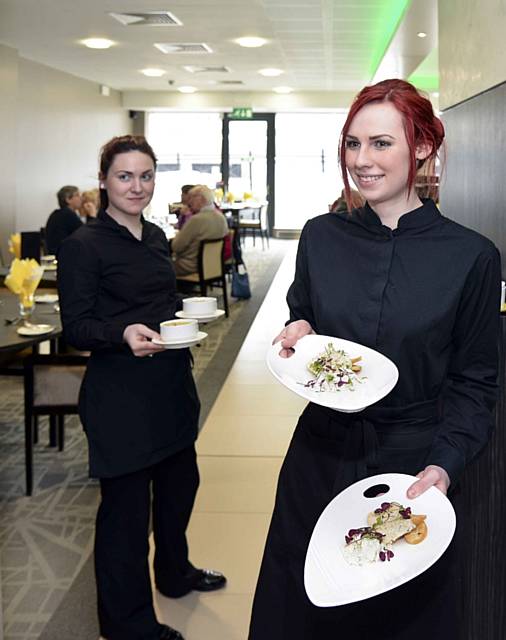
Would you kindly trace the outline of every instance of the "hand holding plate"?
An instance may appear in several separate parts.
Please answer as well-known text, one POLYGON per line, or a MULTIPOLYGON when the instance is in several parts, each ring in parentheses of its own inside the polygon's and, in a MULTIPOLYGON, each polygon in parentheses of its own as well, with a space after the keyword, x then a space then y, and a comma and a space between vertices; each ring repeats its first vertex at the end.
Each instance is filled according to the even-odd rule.
POLYGON ((432 486, 434 486, 439 489, 442 493, 446 495, 450 482, 449 474, 441 467, 434 465, 429 465, 424 470, 417 474, 418 481, 410 486, 407 491, 407 497, 411 499, 416 498, 432 486))
POLYGON ((277 337, 273 340, 272 344, 275 344, 280 341, 282 349, 279 353, 280 356, 284 358, 289 358, 294 352, 293 348, 297 341, 306 335, 315 333, 310 324, 304 320, 297 320, 287 325, 277 337))

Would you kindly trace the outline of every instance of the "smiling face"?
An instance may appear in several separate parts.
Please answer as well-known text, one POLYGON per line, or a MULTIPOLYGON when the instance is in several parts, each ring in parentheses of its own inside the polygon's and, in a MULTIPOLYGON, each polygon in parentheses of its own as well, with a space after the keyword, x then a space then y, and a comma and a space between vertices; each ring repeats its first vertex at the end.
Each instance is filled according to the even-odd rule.
POLYGON ((139 151, 131 151, 115 155, 106 176, 99 176, 107 192, 109 203, 107 210, 109 214, 116 218, 129 217, 138 217, 151 200, 153 195, 155 183, 155 172, 154 163, 150 156, 139 151))
MULTIPOLYGON (((410 162, 410 151, 405 135, 402 116, 390 102, 376 102, 368 104, 359 110, 351 122, 345 141, 345 163, 353 181, 362 195, 378 214, 399 215, 418 207, 421 203, 414 192, 408 190, 408 177, 410 162)), ((416 158, 423 158, 423 153, 417 149, 416 158)))

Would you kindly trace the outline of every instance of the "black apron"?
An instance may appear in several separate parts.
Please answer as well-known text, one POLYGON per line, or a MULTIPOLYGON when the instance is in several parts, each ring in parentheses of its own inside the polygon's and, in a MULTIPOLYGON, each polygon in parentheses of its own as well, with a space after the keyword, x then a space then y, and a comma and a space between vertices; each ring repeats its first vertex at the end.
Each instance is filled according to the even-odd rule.
MULTIPOLYGON (((300 418, 280 473, 275 506, 254 601, 249 640, 402 640, 455 640, 459 638, 457 609, 458 595, 451 558, 455 547, 453 543, 440 560, 421 576, 391 591, 361 602, 339 607, 321 608, 312 605, 305 592, 303 579, 306 550, 314 527, 320 515, 329 502, 346 487, 360 479, 381 473, 405 473, 414 475, 423 469, 437 427, 439 412, 437 402, 430 401, 400 408, 371 407, 360 413, 346 414, 312 404, 308 405, 300 418)), ((341 542, 336 536, 336 553, 341 542)))
POLYGON ((120 350, 96 351, 91 356, 81 389, 79 405, 80 416, 88 439, 90 475, 94 477, 107 478, 116 477, 148 467, 191 445, 197 437, 200 405, 191 370, 189 349, 169 350, 156 354, 152 357, 135 357, 128 348, 120 350))

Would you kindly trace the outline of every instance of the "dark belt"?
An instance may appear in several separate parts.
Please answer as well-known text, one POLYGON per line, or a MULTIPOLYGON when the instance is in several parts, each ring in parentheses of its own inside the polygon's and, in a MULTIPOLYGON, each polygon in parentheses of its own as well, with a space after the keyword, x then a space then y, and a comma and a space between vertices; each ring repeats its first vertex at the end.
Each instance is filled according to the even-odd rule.
POLYGON ((344 465, 336 478, 336 490, 352 483, 375 474, 379 467, 378 453, 380 436, 383 444, 394 447, 401 442, 405 445, 407 440, 413 449, 421 448, 430 446, 441 414, 441 404, 439 399, 435 399, 399 407, 372 406, 358 413, 342 413, 317 405, 312 405, 313 410, 324 413, 330 420, 346 427, 346 439, 344 445, 344 462, 353 463, 353 469, 350 464, 344 465))

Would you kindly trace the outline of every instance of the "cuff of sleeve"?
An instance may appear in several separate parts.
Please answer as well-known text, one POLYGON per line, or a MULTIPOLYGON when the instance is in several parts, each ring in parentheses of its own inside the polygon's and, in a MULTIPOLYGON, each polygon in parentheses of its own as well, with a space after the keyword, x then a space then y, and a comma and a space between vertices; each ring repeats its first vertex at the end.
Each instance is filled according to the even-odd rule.
POLYGON ((436 465, 441 467, 448 473, 450 480, 450 484, 452 488, 456 485, 465 467, 465 461, 463 457, 459 452, 452 448, 447 448, 443 450, 433 451, 428 457, 426 465, 436 465))
POLYGON ((124 323, 119 324, 112 324, 107 327, 107 337, 109 341, 113 344, 123 344, 124 340, 123 339, 123 335, 124 331, 129 324, 124 323))

